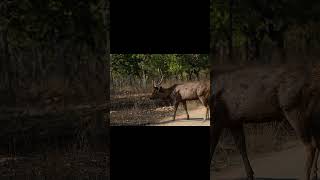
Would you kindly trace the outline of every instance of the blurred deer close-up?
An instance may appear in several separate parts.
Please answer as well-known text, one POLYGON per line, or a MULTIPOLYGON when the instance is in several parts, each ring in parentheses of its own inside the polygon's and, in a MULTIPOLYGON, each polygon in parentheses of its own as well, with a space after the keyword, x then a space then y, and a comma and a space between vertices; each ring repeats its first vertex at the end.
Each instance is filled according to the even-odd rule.
POLYGON ((261 123, 285 120, 289 122, 297 136, 304 146, 306 155, 304 180, 311 180, 312 169, 314 174, 313 177, 317 177, 317 163, 319 150, 320 146, 319 142, 320 134, 319 112, 320 88, 319 84, 320 76, 320 66, 296 65, 276 67, 269 66, 240 68, 231 72, 213 78, 212 83, 212 95, 210 98, 210 107, 215 109, 211 115, 212 119, 210 131, 211 140, 210 157, 210 162, 214 157, 214 153, 224 128, 229 129, 242 156, 248 179, 254 180, 254 172, 250 164, 247 153, 244 129, 244 124, 249 123, 261 123))

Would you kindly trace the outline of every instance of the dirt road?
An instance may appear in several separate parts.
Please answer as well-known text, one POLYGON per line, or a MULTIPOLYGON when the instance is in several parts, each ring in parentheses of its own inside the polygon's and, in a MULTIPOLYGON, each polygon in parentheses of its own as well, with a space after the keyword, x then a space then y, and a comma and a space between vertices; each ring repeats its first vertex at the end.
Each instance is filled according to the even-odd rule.
MULTIPOLYGON (((301 179, 303 178, 305 159, 305 154, 303 146, 301 142, 295 142, 296 145, 286 150, 278 152, 274 152, 261 155, 252 158, 252 154, 251 156, 249 152, 249 159, 251 163, 253 169, 255 173, 256 180, 290 180, 301 179)), ((217 172, 212 173, 213 169, 211 167, 211 173, 210 180, 242 180, 246 179, 245 169, 241 160, 240 153, 238 157, 240 163, 227 168, 217 172)))
POLYGON ((197 108, 192 110, 188 110, 190 119, 188 120, 186 119, 186 115, 184 111, 177 113, 176 120, 174 121, 172 121, 172 115, 171 117, 167 117, 160 121, 159 123, 150 125, 151 126, 210 126, 210 122, 209 120, 205 120, 204 122, 203 118, 206 110, 205 107, 199 107, 197 108))

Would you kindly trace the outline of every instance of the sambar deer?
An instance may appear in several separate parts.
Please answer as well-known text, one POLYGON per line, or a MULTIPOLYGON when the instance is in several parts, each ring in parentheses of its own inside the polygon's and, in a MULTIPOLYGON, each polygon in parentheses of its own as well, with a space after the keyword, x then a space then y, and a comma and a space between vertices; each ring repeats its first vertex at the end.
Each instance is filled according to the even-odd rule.
POLYGON ((314 166, 316 175, 318 154, 320 146, 319 140, 320 134, 319 104, 320 94, 320 65, 310 66, 312 65, 283 65, 276 67, 270 66, 250 67, 244 68, 218 76, 212 77, 211 95, 209 104, 210 108, 214 108, 214 112, 211 112, 211 117, 210 135, 211 139, 210 152, 210 163, 212 161, 216 147, 223 129, 226 128, 230 129, 237 146, 241 153, 248 179, 254 180, 254 173, 248 159, 243 126, 246 123, 259 123, 284 119, 288 121, 305 147, 306 153, 304 180, 310 180, 312 168, 314 166))
POLYGON ((209 116, 209 109, 208 100, 210 91, 209 89, 210 87, 209 82, 205 82, 201 81, 197 82, 189 82, 181 84, 175 84, 168 88, 165 88, 161 86, 161 84, 163 80, 163 75, 158 83, 153 82, 153 92, 150 98, 151 99, 157 99, 168 100, 174 105, 174 109, 173 120, 175 120, 177 108, 178 108, 180 102, 182 103, 187 115, 187 119, 189 120, 189 114, 187 110, 187 105, 186 101, 195 100, 199 99, 201 102, 206 108, 206 114, 204 118, 205 121, 209 116))

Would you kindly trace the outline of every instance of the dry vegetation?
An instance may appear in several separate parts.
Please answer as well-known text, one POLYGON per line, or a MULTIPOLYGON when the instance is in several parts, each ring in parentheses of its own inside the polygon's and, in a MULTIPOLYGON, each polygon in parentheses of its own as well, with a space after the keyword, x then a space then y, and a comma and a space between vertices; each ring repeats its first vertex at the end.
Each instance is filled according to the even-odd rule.
POLYGON ((87 152, 77 152, 67 152, 62 155, 61 152, 46 152, 44 156, 44 154, 35 154, 10 156, 4 154, 0 156, 0 160, 1 168, 0 172, 2 177, 36 177, 39 179, 55 179, 68 178, 73 177, 73 179, 96 179, 96 177, 101 177, 101 179, 105 179, 106 176, 105 171, 106 154, 102 152, 103 153, 93 153, 89 155, 87 152))
POLYGON ((10 152, 1 151, 0 156, 0 176, 5 178, 5 177, 17 179, 81 179, 93 180, 100 179, 109 179, 106 172, 107 165, 106 162, 109 162, 109 154, 105 151, 100 151, 92 150, 87 143, 81 143, 80 148, 78 143, 76 144, 69 144, 69 147, 62 147, 58 145, 48 145, 35 151, 29 152, 15 152, 13 148, 10 152))
MULTIPOLYGON (((90 133, 91 124, 85 128, 80 126, 75 129, 69 129, 69 131, 75 132, 67 135, 63 133, 61 128, 44 129, 41 124, 37 123, 32 126, 30 122, 25 119, 24 120, 25 125, 29 123, 31 130, 25 131, 21 130, 10 134, 10 143, 9 139, 1 136, 2 139, 0 149, 0 177, 8 178, 12 177, 16 179, 82 179, 92 180, 99 179, 109 179, 107 168, 110 166, 109 162, 110 156, 108 146, 105 142, 106 141, 105 134, 97 136, 90 133), (92 141, 94 137, 96 141, 92 141)), ((42 116, 41 120, 45 123, 53 121, 48 117, 44 118, 42 116)), ((91 117, 81 117, 85 123, 91 120, 91 117)), ((75 121, 79 121, 79 119, 69 118, 75 121)), ((33 122, 40 122, 34 120, 33 122)), ((28 129, 26 125, 24 128, 28 129)), ((52 119, 58 119, 56 117, 52 119)))

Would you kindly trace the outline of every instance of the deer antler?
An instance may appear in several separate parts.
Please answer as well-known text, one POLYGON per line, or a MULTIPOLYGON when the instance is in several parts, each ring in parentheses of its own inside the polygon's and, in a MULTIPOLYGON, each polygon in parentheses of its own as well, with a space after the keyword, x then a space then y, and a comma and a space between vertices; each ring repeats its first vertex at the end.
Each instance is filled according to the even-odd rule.
POLYGON ((159 72, 160 70, 161 77, 160 81, 156 84, 158 84, 158 86, 160 86, 162 82, 164 77, 162 72, 160 68, 159 72))

